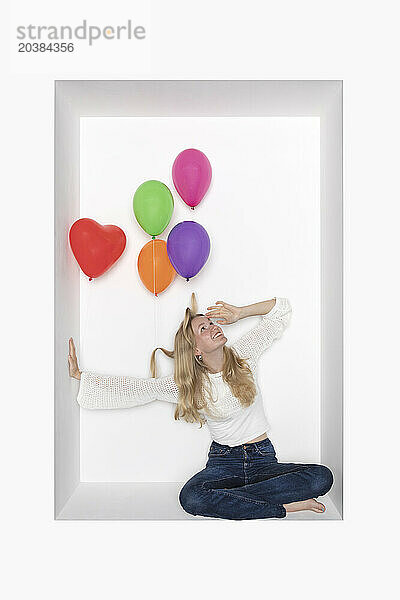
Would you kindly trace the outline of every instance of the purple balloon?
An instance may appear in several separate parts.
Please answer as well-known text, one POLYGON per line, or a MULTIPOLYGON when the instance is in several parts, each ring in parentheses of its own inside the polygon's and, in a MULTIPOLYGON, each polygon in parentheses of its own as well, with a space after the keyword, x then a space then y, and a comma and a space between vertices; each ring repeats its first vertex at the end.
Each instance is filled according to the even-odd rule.
POLYGON ((206 230, 199 223, 192 221, 183 221, 175 226, 170 232, 167 241, 167 253, 170 261, 177 273, 188 280, 199 272, 207 261, 210 251, 210 239, 206 230))

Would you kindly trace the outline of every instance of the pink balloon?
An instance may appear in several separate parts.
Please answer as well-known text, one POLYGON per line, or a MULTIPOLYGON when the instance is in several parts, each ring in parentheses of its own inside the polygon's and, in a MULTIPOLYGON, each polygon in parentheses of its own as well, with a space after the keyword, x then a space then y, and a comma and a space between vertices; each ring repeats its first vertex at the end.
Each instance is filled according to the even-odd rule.
POLYGON ((207 191, 211 182, 212 172, 211 165, 206 155, 201 151, 194 149, 185 149, 176 158, 173 164, 172 171, 173 182, 177 191, 186 204, 193 209, 200 203, 207 191))

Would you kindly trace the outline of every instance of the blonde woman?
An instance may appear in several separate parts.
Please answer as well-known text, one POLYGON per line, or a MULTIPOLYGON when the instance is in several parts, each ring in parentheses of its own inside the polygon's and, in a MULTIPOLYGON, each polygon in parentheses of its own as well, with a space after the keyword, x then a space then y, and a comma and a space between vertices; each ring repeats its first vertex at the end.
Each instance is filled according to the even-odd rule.
POLYGON ((326 494, 334 483, 330 468, 320 464, 282 463, 277 461, 274 447, 267 434, 270 429, 264 410, 261 394, 257 384, 257 364, 261 354, 282 334, 289 322, 291 308, 287 298, 277 298, 239 307, 218 300, 205 314, 197 313, 196 295, 192 294, 191 307, 186 309, 184 317, 175 336, 173 351, 157 347, 152 353, 150 363, 152 378, 139 378, 128 376, 108 376, 79 370, 73 339, 69 339, 69 375, 81 380, 77 401, 84 409, 101 409, 128 408, 158 400, 176 403, 175 418, 208 425, 212 440, 205 468, 191 478, 180 491, 179 500, 184 510, 189 514, 228 519, 284 518, 288 512, 308 510, 323 514, 325 506, 314 498, 326 494), (256 314, 260 316, 259 323, 230 346, 226 345, 227 339, 221 327, 256 314), (164 377, 156 377, 155 353, 159 349, 174 360, 174 374, 164 377))

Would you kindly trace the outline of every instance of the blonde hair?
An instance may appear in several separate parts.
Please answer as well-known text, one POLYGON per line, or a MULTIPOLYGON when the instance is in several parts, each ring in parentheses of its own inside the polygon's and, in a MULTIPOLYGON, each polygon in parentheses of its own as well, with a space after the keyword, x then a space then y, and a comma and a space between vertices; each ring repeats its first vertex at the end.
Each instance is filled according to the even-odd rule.
MULTIPOLYGON (((194 317, 203 315, 197 312, 197 303, 194 292, 191 296, 191 308, 186 308, 184 318, 176 332, 173 352, 161 347, 155 348, 151 355, 150 365, 151 377, 156 377, 156 364, 155 357, 156 351, 160 350, 169 357, 174 359, 174 378, 179 390, 179 399, 174 416, 175 420, 182 419, 188 422, 198 422, 202 426, 206 420, 199 413, 200 409, 205 409, 207 405, 207 399, 211 401, 210 380, 207 367, 194 353, 196 344, 195 337, 191 324, 194 317)), ((253 403, 256 394, 256 389, 252 374, 245 358, 240 358, 234 349, 223 346, 224 360, 222 375, 223 380, 228 384, 233 394, 245 408, 253 403)))

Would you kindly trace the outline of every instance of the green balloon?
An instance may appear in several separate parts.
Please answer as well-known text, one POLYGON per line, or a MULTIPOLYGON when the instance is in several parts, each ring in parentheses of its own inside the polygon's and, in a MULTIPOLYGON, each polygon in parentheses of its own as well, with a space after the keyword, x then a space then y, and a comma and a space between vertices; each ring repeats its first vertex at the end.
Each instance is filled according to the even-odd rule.
POLYGON ((154 236, 159 235, 168 226, 173 212, 174 202, 171 192, 167 186, 161 182, 156 180, 149 180, 140 185, 135 192, 133 200, 133 207, 135 216, 139 224, 147 234, 154 236))

